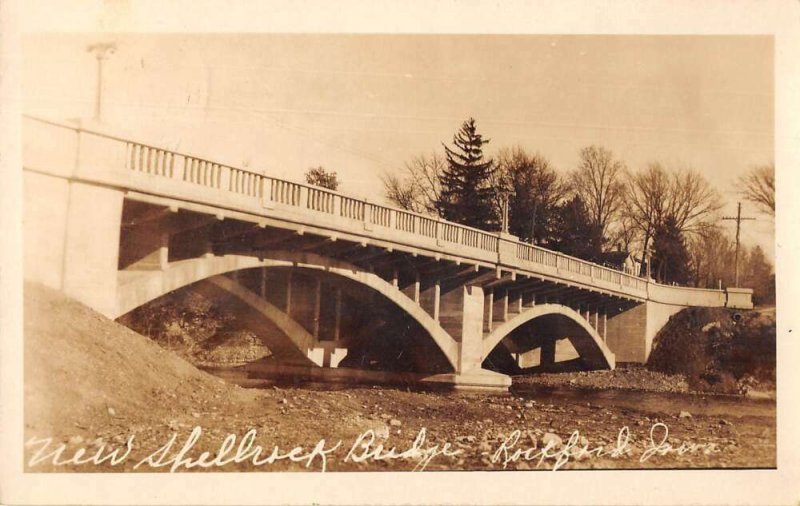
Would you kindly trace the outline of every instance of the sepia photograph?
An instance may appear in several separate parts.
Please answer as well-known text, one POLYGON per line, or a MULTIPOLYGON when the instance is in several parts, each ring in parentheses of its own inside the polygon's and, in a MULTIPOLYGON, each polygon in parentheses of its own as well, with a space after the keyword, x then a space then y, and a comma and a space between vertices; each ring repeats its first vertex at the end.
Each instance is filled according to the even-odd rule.
MULTIPOLYGON (((365 30, 125 30, 136 2, 99 1, 97 29, 25 31, 19 34, 16 65, 21 217, 19 413, 21 455, 10 459, 30 479, 123 475, 149 477, 187 473, 268 473, 274 482, 312 473, 363 481, 377 473, 401 478, 423 472, 448 480, 538 479, 553 471, 564 480, 601 476, 586 471, 617 471, 621 480, 640 471, 688 471, 687 480, 724 473, 778 472, 778 371, 780 341, 794 337, 781 329, 776 281, 793 275, 776 257, 776 38, 770 33, 549 33, 365 30)), ((354 496, 321 496, 315 503, 357 501, 354 496)), ((417 503, 411 494, 392 503, 417 503)))

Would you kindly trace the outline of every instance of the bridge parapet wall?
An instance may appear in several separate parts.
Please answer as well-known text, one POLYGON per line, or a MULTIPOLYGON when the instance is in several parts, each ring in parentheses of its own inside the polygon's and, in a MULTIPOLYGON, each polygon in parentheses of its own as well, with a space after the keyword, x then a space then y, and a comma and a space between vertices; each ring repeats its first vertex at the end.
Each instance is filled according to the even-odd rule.
POLYGON ((663 285, 655 283, 649 283, 648 288, 648 299, 655 302, 674 305, 685 306, 724 307, 726 303, 726 295, 724 291, 720 290, 663 285))
MULTIPOLYGON (((380 241, 411 250, 451 255, 463 260, 591 289, 598 289, 636 299, 677 305, 751 307, 750 294, 744 289, 710 290, 660 285, 632 275, 522 242, 508 234, 489 232, 344 195, 326 189, 280 179, 156 146, 132 141, 117 135, 83 129, 75 125, 25 117, 24 122, 24 163, 26 170, 71 181, 96 185, 122 192, 134 198, 137 193, 163 197, 167 202, 196 203, 209 207, 244 212, 270 223, 302 229, 307 226, 325 230, 332 235, 345 234, 363 242, 380 241)), ((25 176, 35 185, 46 178, 25 176)), ((27 228, 34 229, 42 224, 32 224, 27 228)))
POLYGON ((466 260, 533 275, 544 275, 556 280, 609 290, 642 299, 646 298, 648 284, 644 279, 519 241, 515 237, 481 230, 344 195, 325 189, 280 179, 156 146, 132 141, 115 135, 82 129, 77 126, 26 117, 24 121, 24 162, 27 169, 123 189, 128 192, 138 192, 245 212, 275 220, 283 220, 301 226, 305 224, 362 237, 364 241, 381 240, 416 249, 455 255, 466 260))
POLYGON ((753 307, 752 294, 753 296, 753 290, 748 288, 736 288, 730 287, 726 289, 726 306, 730 308, 741 309, 752 309, 753 307))

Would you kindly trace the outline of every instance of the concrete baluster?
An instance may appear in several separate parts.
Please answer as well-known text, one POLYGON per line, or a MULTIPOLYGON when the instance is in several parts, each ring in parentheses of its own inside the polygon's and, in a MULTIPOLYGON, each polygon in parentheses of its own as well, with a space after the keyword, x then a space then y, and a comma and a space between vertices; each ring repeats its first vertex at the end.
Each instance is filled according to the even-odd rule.
POLYGON ((197 183, 196 176, 196 162, 197 162, 194 158, 188 157, 185 160, 185 175, 184 180, 188 182, 197 183))
POLYGON ((388 220, 388 228, 392 230, 396 229, 397 212, 393 209, 389 209, 388 212, 389 213, 388 220))
POLYGON ((336 194, 332 194, 332 214, 335 216, 341 216, 341 211, 342 199, 340 195, 336 194))
POLYGON ((169 153, 169 159, 167 176, 171 179, 176 179, 176 157, 179 156, 174 153, 169 153))
POLYGON ((370 222, 370 216, 372 209, 372 205, 364 198, 363 205, 363 215, 362 217, 364 230, 373 230, 370 222))
POLYGON ((162 152, 160 149, 150 148, 153 153, 153 167, 151 172, 155 175, 162 175, 162 164, 161 166, 162 158, 162 152))
POLYGON ((263 208, 270 209, 274 209, 274 202, 272 199, 272 188, 273 182, 271 178, 262 175, 261 180, 261 204, 263 208))

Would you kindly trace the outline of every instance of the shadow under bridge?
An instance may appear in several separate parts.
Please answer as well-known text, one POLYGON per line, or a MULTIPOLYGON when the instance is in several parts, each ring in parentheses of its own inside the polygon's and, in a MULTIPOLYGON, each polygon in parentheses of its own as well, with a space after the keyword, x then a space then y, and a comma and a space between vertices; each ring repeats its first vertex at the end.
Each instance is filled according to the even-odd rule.
POLYGON ((381 371, 422 373, 434 374, 454 371, 451 363, 426 330, 415 318, 373 288, 326 270, 280 265, 234 271, 210 277, 195 283, 191 288, 212 300, 232 317, 255 334, 271 352, 270 356, 248 367, 252 369, 286 366, 357 369, 381 371))

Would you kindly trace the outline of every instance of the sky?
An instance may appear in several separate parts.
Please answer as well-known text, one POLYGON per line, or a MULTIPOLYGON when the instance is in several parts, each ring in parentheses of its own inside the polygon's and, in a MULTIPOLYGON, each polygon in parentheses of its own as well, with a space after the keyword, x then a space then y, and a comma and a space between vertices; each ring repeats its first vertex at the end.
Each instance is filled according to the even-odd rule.
MULTIPOLYGON (((338 172, 342 192, 383 201, 381 174, 400 170, 411 157, 441 150, 466 118, 475 117, 479 132, 492 140, 485 151, 490 156, 503 147, 517 146, 546 156, 563 174, 577 166, 579 149, 594 143, 610 149, 634 171, 656 161, 668 166, 692 168, 702 173, 728 203, 722 214, 735 215, 737 178, 752 166, 774 161, 774 108, 773 43, 769 36, 456 35, 238 34, 26 34, 23 39, 23 88, 25 113, 60 119, 88 118, 93 115, 97 61, 86 48, 95 42, 114 42, 118 50, 104 62, 103 90, 103 122, 138 139, 298 181, 309 167, 320 166, 338 172)), ((759 244, 774 259, 774 222, 745 202, 744 214, 759 218, 743 224, 742 239, 745 244, 759 244)))

